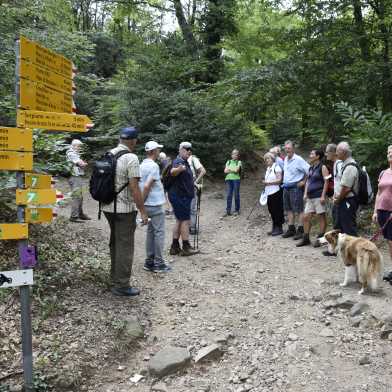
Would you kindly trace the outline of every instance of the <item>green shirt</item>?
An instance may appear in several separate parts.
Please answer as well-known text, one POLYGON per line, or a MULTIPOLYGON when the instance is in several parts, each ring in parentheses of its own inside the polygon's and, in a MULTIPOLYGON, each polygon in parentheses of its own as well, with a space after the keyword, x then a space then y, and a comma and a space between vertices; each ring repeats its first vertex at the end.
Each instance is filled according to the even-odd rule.
MULTIPOLYGON (((241 161, 237 160, 230 160, 226 162, 226 168, 233 170, 235 170, 239 167, 242 168, 242 164, 241 161)), ((225 178, 225 180, 240 180, 240 171, 237 173, 228 173, 225 178)))

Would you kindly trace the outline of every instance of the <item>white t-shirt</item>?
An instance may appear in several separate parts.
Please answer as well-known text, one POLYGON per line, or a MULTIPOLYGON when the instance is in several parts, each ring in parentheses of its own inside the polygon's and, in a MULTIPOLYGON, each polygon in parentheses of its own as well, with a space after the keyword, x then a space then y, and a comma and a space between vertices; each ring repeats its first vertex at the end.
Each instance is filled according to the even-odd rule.
MULTIPOLYGON (((282 173, 282 169, 280 167, 277 163, 273 163, 273 165, 267 168, 265 175, 265 180, 266 182, 270 182, 278 180, 277 173, 282 173)), ((265 187, 265 192, 267 195, 271 195, 279 191, 281 186, 277 185, 268 185, 266 186, 265 187)))
POLYGON ((152 179, 153 183, 149 193, 144 203, 147 206, 162 206, 165 202, 164 189, 160 178, 159 167, 152 159, 146 158, 140 166, 140 171, 141 175, 139 183, 139 186, 142 191, 146 182, 150 179, 152 179))

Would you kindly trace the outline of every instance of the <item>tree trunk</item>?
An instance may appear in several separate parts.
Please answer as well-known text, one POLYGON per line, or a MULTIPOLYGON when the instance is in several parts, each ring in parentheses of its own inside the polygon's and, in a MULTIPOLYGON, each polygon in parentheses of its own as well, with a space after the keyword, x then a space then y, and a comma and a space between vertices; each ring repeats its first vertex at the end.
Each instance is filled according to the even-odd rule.
POLYGON ((189 53, 193 55, 196 54, 197 46, 195 38, 191 26, 186 19, 182 5, 180 0, 173 0, 173 3, 175 10, 176 17, 184 39, 188 49, 189 53))

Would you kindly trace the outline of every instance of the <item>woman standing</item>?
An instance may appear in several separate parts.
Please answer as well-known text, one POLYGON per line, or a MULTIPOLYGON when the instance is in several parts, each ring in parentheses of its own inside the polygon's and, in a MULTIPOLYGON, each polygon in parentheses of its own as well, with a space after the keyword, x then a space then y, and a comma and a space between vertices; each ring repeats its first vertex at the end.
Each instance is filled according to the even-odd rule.
MULTIPOLYGON (((392 145, 387 148, 387 157, 389 165, 389 168, 381 172, 378 183, 378 190, 375 203, 375 207, 373 216, 373 220, 380 225, 385 239, 388 241, 390 257, 392 262, 392 189, 392 145)), ((392 284, 392 271, 383 278, 392 284)))
POLYGON ((266 234, 274 236, 283 234, 282 226, 284 222, 283 201, 283 192, 280 186, 282 179, 282 169, 276 161, 274 154, 269 152, 264 155, 264 160, 267 167, 264 183, 265 187, 264 191, 267 196, 267 204, 269 212, 271 216, 272 224, 272 230, 266 234))
POLYGON ((311 244, 310 243, 309 235, 311 227, 311 219, 316 213, 319 218, 319 227, 320 231, 317 238, 323 237, 326 230, 327 223, 326 214, 326 195, 328 188, 329 170, 323 162, 324 154, 323 150, 315 150, 310 151, 309 160, 310 166, 304 192, 304 200, 306 203, 304 211, 304 233, 301 241, 295 246, 299 247, 311 244))
POLYGON ((232 151, 231 159, 227 161, 225 167, 224 172, 226 175, 225 179, 227 191, 227 204, 225 217, 231 215, 232 202, 233 194, 235 201, 235 210, 234 215, 240 215, 240 176, 242 167, 242 163, 239 159, 239 151, 236 149, 232 151))

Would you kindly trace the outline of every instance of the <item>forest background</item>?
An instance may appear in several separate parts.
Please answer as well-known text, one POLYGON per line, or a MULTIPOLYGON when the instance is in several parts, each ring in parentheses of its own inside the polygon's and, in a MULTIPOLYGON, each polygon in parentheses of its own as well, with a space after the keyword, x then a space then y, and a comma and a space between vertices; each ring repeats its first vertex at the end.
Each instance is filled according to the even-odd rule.
MULTIPOLYGON (((239 0, 0 0, 0 125, 7 126, 15 125, 15 96, 14 92, 15 38, 22 34, 72 59, 78 68, 76 102, 78 112, 89 115, 95 124, 93 131, 84 136, 90 152, 113 146, 120 126, 133 123, 141 129, 141 143, 151 138, 162 142, 169 153, 174 154, 179 141, 188 140, 194 144, 195 150, 212 174, 220 172, 233 146, 238 148, 246 155, 291 138, 302 146, 316 147, 324 143, 348 140, 354 145, 355 157, 366 166, 374 178, 385 163, 386 144, 392 144, 392 82, 391 49, 392 3, 388 0, 295 0, 291 1, 239 0)), ((57 173, 63 169, 65 148, 72 135, 35 133, 36 169, 57 173)), ((6 185, 12 186, 12 177, 2 173, 2 189, 6 185)))

